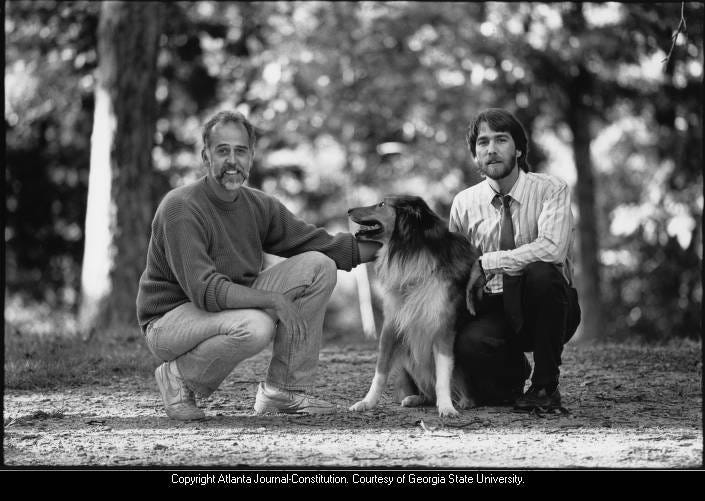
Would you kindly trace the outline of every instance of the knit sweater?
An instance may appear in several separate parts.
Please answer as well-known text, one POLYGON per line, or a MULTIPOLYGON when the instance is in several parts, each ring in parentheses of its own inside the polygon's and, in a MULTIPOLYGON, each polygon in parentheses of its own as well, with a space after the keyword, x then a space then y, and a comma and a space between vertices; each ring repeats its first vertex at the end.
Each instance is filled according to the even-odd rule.
POLYGON ((144 333, 149 322, 188 301, 209 313, 225 310, 225 299, 233 283, 250 287, 262 269, 264 252, 287 258, 306 251, 319 251, 332 259, 340 270, 349 270, 360 263, 359 247, 350 233, 338 233, 334 237, 324 230, 299 219, 275 198, 261 191, 244 186, 239 189, 237 197, 232 203, 218 199, 206 175, 196 182, 171 190, 160 203, 153 219, 145 269, 140 278, 137 299, 137 315, 139 324, 144 333))

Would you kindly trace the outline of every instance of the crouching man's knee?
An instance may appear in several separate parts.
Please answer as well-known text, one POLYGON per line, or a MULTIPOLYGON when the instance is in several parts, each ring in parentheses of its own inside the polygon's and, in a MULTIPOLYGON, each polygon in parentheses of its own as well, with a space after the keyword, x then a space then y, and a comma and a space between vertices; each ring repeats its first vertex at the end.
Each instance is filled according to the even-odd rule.
POLYGON ((565 280, 558 268, 554 264, 545 262, 535 262, 528 265, 524 268, 524 278, 525 286, 530 294, 540 295, 551 290, 556 286, 564 287, 565 280))
POLYGON ((454 352, 457 359, 472 360, 483 360, 492 358, 506 347, 507 341, 503 329, 503 325, 488 321, 481 320, 468 323, 458 333, 455 340, 454 352))
POLYGON ((236 330, 231 334, 242 339, 247 339, 248 351, 256 353, 264 349, 273 339, 276 332, 276 326, 275 322, 270 315, 263 311, 258 309, 252 309, 247 311, 247 318, 244 325, 238 325, 236 330))
POLYGON ((328 289, 332 292, 337 282, 337 267, 335 262, 323 253, 314 251, 310 251, 301 255, 304 260, 302 265, 314 271, 313 282, 318 284, 328 289))

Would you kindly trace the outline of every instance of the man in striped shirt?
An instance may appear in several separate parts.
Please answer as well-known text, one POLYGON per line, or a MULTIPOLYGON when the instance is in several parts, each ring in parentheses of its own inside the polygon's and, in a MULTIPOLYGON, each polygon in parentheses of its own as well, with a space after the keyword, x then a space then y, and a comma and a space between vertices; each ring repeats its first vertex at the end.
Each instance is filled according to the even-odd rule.
POLYGON ((527 162, 528 142, 523 126, 513 115, 504 109, 493 108, 481 112, 468 128, 467 141, 474 159, 485 180, 459 193, 453 201, 449 224, 451 230, 465 234, 482 253, 480 260, 486 279, 483 298, 477 315, 458 336, 456 342, 457 364, 464 369, 471 391, 480 403, 512 403, 519 409, 561 408, 561 399, 558 385, 563 345, 572 337, 580 320, 580 310, 573 281, 571 248, 575 233, 569 188, 563 180, 547 174, 531 173, 527 162), (534 367, 529 390, 523 393, 524 384, 532 370, 523 352, 534 352, 534 367))
POLYGON ((373 259, 380 245, 370 242, 359 242, 349 233, 330 234, 298 218, 273 196, 244 185, 249 175, 254 156, 255 132, 251 123, 241 114, 227 111, 217 114, 204 125, 202 158, 208 173, 195 182, 172 190, 161 201, 154 216, 145 269, 140 279, 137 300, 137 316, 150 351, 163 362, 154 373, 168 417, 180 420, 202 420, 206 415, 196 404, 196 394, 202 397, 210 395, 240 362, 261 351, 273 341, 272 356, 265 381, 259 384, 254 407, 257 414, 270 412, 320 414, 336 411, 336 405, 309 395, 314 386, 325 308, 336 282, 338 268, 346 270, 373 259), (288 258, 262 271, 264 252, 288 258))

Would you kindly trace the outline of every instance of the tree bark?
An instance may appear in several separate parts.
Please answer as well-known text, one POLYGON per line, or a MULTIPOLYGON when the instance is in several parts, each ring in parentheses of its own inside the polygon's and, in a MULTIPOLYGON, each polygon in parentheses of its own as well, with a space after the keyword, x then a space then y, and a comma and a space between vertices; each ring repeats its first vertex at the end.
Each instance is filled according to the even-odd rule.
POLYGON ((81 283, 81 300, 79 312, 79 328, 85 340, 95 331, 115 324, 136 325, 135 304, 138 281, 145 264, 146 250, 149 237, 152 207, 150 189, 152 177, 152 153, 157 111, 155 94, 157 79, 156 63, 162 29, 164 5, 160 2, 139 2, 106 1, 102 5, 98 34, 99 65, 97 72, 96 99, 91 149, 91 160, 85 234, 85 247, 81 283))
POLYGON ((601 301, 600 284, 599 239, 595 203, 595 185, 590 152, 591 137, 589 128, 591 109, 584 101, 585 96, 590 95, 590 76, 584 67, 580 66, 578 74, 569 87, 569 102, 568 121, 573 137, 573 146, 574 160, 577 172, 577 199, 579 212, 578 227, 579 255, 581 272, 577 285, 582 313, 582 330, 581 339, 589 342, 604 337, 603 306, 601 301))

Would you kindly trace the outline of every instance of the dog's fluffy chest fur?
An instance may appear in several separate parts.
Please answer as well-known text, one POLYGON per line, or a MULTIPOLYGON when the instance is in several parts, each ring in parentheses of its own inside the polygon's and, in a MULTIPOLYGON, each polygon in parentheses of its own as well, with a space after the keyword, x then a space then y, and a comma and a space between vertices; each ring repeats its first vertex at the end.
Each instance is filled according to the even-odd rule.
POLYGON ((437 334, 453 327, 445 324, 455 319, 451 306, 453 302, 448 296, 447 280, 438 273, 436 260, 428 252, 420 252, 401 263, 396 256, 389 260, 388 249, 386 244, 379 252, 376 268, 379 279, 386 293, 383 301, 385 318, 392 322, 398 335, 402 335, 404 344, 410 351, 413 360, 416 364, 433 367, 432 345, 437 334))

